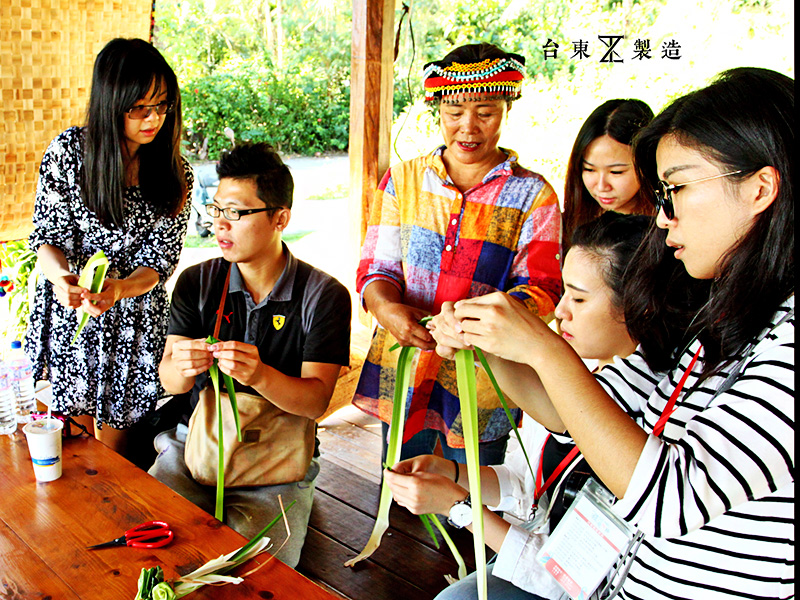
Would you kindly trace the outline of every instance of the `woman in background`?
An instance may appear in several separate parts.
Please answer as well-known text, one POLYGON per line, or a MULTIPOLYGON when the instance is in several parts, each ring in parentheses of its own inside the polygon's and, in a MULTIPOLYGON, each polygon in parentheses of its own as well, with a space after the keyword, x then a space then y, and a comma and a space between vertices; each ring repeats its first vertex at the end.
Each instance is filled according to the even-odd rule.
POLYGON ((563 224, 565 241, 571 239, 572 232, 579 226, 596 218, 605 211, 610 210, 626 214, 638 214, 653 215, 655 211, 652 193, 648 188, 641 187, 634 167, 631 144, 634 137, 653 117, 653 112, 645 102, 635 99, 614 99, 606 102, 595 109, 583 124, 575 140, 568 163, 565 187, 563 224))
POLYGON ((85 426, 93 426, 96 438, 118 452, 125 452, 127 428, 152 409, 163 393, 157 371, 164 344, 169 306, 164 285, 178 263, 190 207, 186 200, 193 183, 190 167, 180 154, 181 124, 180 92, 174 72, 154 46, 140 39, 113 39, 101 50, 95 61, 86 125, 67 129, 53 140, 42 158, 29 243, 45 276, 38 284, 25 344, 37 380, 50 379, 53 391, 53 410, 74 417, 85 426), (95 294, 77 284, 79 276, 88 259, 101 249, 109 259, 109 270, 102 290, 95 294), (75 309, 80 308, 93 317, 72 344, 78 325, 75 309))

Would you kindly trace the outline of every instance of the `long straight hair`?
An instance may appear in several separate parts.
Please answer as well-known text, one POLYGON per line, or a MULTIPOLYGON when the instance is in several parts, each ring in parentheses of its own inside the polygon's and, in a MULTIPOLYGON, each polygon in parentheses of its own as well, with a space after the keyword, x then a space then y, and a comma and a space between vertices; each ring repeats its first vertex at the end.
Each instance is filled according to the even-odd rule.
MULTIPOLYGON (((779 176, 777 197, 770 206, 756 217, 749 231, 722 256, 718 277, 709 281, 693 280, 685 271, 668 285, 662 281, 656 284, 659 269, 669 268, 670 260, 664 243, 666 232, 649 237, 636 264, 635 286, 626 295, 626 320, 642 340, 648 336, 648 322, 659 322, 664 328, 674 316, 673 324, 691 323, 691 327, 683 332, 687 338, 697 335, 704 346, 703 379, 713 375, 738 355, 770 322, 777 309, 794 291, 794 205, 792 153, 794 145, 794 99, 793 80, 777 72, 758 68, 738 68, 723 72, 710 86, 677 99, 641 132, 634 146, 635 162, 642 182, 655 186, 658 180, 655 156, 659 141, 669 135, 679 143, 698 152, 722 171, 743 171, 729 178, 732 189, 767 165, 775 168, 779 176)), ((651 358, 659 363, 676 359, 674 340, 671 346, 652 348, 651 358)), ((737 202, 735 191, 722 201, 737 202)))
POLYGON ((174 109, 166 114, 162 127, 153 141, 139 147, 139 183, 143 198, 154 205, 158 214, 176 216, 182 209, 186 199, 187 189, 183 160, 180 155, 181 123, 181 99, 176 76, 163 57, 151 44, 139 39, 116 38, 110 41, 101 51, 95 59, 89 105, 86 114, 83 166, 80 175, 83 201, 105 227, 122 226, 124 219, 123 197, 125 186, 125 170, 123 162, 122 145, 124 141, 126 110, 145 97, 154 84, 156 95, 165 89, 174 109))
MULTIPOLYGON (((645 102, 637 99, 613 99, 605 102, 595 109, 583 123, 574 143, 569 159, 565 183, 564 206, 564 239, 568 241, 577 227, 598 217, 604 212, 602 208, 589 192, 583 182, 583 163, 587 147, 597 138, 607 135, 619 143, 630 146, 634 137, 653 117, 653 112, 645 102)), ((654 199, 650 190, 642 185, 633 200, 635 214, 654 214, 654 199)))

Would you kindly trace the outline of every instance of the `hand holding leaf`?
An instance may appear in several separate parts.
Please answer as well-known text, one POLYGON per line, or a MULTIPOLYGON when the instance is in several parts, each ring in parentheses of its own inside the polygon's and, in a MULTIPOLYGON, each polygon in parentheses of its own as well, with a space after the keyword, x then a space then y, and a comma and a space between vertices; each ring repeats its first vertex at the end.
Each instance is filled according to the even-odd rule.
POLYGON ((78 276, 74 274, 70 274, 58 277, 53 280, 53 288, 54 294, 59 303, 68 308, 78 309, 81 305, 82 299, 82 295, 86 288, 78 286, 78 276))
POLYGON ((257 347, 243 342, 231 340, 227 341, 217 341, 211 347, 215 361, 221 372, 231 377, 243 385, 256 387, 262 375, 263 364, 257 347))
MULTIPOLYGON (((87 289, 92 293, 98 293, 102 288, 109 265, 108 259, 101 249, 93 255, 87 262, 78 281, 78 286, 87 289)), ((79 326, 71 343, 74 343, 80 333, 88 321, 90 314, 86 312, 81 308, 76 310, 79 322, 79 326)))
POLYGON ((172 349, 171 360, 176 370, 185 378, 192 378, 207 371, 213 366, 215 362, 206 339, 184 339, 173 342, 172 349))
POLYGON ((105 279, 101 289, 96 293, 89 291, 82 292, 82 304, 81 308, 92 317, 96 317, 108 310, 118 302, 123 296, 122 292, 125 284, 121 280, 115 279, 105 279))

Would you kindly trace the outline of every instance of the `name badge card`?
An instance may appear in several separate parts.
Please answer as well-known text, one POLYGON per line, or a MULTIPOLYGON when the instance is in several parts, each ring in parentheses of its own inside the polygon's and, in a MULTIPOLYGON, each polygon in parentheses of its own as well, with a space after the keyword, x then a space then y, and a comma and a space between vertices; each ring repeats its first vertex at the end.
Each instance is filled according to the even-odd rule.
POLYGON ((547 541, 537 555, 537 560, 559 583, 573 600, 585 600, 591 595, 607 575, 617 559, 629 546, 635 531, 630 525, 615 515, 609 508, 615 500, 612 494, 590 477, 547 541))

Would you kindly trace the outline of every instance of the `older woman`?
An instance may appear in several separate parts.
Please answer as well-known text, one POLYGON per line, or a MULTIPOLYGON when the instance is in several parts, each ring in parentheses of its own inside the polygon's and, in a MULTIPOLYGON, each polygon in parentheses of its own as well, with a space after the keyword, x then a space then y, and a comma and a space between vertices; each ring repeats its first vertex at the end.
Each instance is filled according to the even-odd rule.
MULTIPOLYGON (((502 290, 520 299, 531 313, 550 321, 561 291, 560 264, 560 215, 556 194, 543 177, 520 166, 515 152, 497 146, 512 101, 519 98, 525 59, 486 43, 459 47, 441 60, 424 66, 426 99, 439 118, 444 144, 431 153, 392 167, 381 180, 371 211, 356 282, 364 307, 376 317, 378 325, 353 401, 361 410, 381 418, 386 434, 392 411, 392 396, 397 353, 388 351, 395 343, 419 348, 404 434, 402 459, 432 452, 439 439, 446 457, 465 462, 464 446, 453 364, 435 355, 433 337, 418 321, 426 315, 439 313, 442 303, 502 290)), ((479 380, 479 415, 482 465, 502 462, 510 425, 502 410, 496 407, 488 379, 479 380)))

